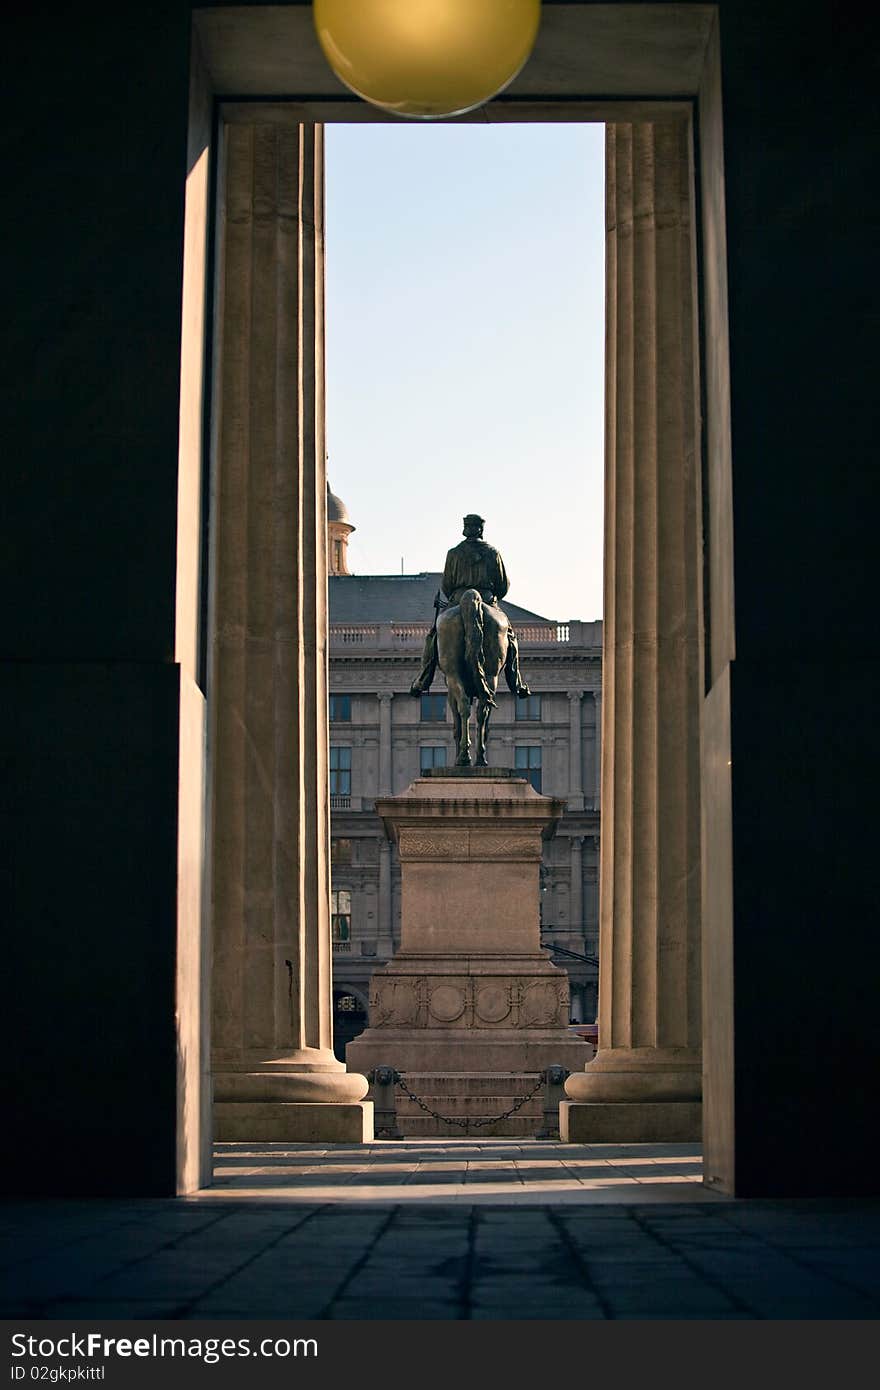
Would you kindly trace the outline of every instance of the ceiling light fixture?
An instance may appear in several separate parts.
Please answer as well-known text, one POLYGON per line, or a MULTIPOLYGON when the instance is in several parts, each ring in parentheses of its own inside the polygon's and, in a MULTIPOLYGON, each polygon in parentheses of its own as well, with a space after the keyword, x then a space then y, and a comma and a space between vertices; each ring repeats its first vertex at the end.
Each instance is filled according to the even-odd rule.
POLYGON ((326 59, 340 80, 362 99, 392 114, 419 119, 434 119, 463 114, 482 105, 503 90, 521 70, 535 45, 540 19, 540 0, 313 0, 313 15, 316 32, 326 59))

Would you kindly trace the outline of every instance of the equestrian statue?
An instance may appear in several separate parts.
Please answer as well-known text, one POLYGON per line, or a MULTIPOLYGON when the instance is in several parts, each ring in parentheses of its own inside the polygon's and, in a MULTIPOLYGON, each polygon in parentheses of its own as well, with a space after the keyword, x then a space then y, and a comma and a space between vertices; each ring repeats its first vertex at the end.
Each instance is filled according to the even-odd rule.
POLYGON ((477 701, 475 767, 487 766, 486 749, 488 725, 499 675, 503 669, 509 690, 518 698, 526 698, 531 692, 520 676, 517 639, 500 604, 510 586, 500 553, 483 539, 484 518, 472 513, 463 518, 464 540, 448 551, 439 592, 435 599, 435 621, 425 640, 421 669, 409 692, 416 697, 429 690, 438 666, 445 677, 457 748, 456 766, 471 766, 469 722, 473 701, 477 701))

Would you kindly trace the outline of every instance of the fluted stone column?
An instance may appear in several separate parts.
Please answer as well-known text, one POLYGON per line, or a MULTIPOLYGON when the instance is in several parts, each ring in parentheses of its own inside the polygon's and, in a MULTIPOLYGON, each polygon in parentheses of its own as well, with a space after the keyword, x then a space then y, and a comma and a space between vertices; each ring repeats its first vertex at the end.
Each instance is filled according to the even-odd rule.
POLYGON ((387 692, 381 692, 378 697, 379 701, 379 796, 388 796, 392 794, 392 715, 391 702, 394 694, 387 692))
POLYGON ((569 1139, 670 1140, 699 1137, 701 1092, 699 712, 701 681, 700 505, 689 130, 685 122, 607 126, 607 274, 606 587, 603 666, 604 701, 600 929, 599 1050, 595 1060, 567 1081, 560 1132, 569 1139))
POLYGON ((601 804, 602 750, 602 695, 601 690, 594 690, 593 695, 595 711, 594 715, 595 725, 595 735, 593 801, 594 808, 598 809, 601 804))
POLYGON ((319 126, 254 124, 226 127, 221 219, 220 363, 222 410, 216 444, 216 591, 213 597, 211 671, 217 715, 212 735, 213 781, 214 1056, 215 1134, 223 1139, 358 1139, 371 1135, 371 1107, 360 1104, 368 1083, 335 1059, 332 1044, 327 686, 326 484, 323 421, 323 129, 319 126))
POLYGON ((584 805, 582 770, 582 738, 581 707, 582 691, 568 691, 570 721, 569 754, 569 783, 568 806, 570 810, 582 810, 584 805))

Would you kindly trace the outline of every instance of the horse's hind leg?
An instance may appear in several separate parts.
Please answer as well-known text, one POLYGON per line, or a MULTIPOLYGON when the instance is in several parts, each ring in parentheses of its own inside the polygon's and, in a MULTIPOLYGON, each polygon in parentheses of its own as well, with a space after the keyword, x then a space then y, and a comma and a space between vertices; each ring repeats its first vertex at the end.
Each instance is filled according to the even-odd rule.
POLYGON ((452 714, 453 724, 453 734, 456 750, 458 750, 460 744, 462 732, 462 718, 457 704, 450 689, 448 695, 448 703, 452 714))
POLYGON ((453 735, 455 744, 457 749, 461 733, 461 718, 455 702, 450 692, 448 695, 448 704, 452 715, 453 725, 453 735))
POLYGON ((456 766, 470 766, 470 746, 469 723, 471 699, 466 693, 463 685, 457 677, 447 675, 447 686, 449 703, 453 712, 454 728, 457 747, 456 766))
POLYGON ((476 749, 475 766, 487 766, 486 745, 487 745, 488 729, 492 706, 487 702, 480 700, 477 709, 476 732, 476 749))

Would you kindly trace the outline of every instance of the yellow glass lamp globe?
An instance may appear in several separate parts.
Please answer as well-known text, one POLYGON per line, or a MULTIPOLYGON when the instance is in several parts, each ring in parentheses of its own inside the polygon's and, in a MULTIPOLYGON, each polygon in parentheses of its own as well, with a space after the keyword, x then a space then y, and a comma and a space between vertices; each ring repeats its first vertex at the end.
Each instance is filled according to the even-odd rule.
POLYGON ((329 64, 341 81, 364 100, 389 112, 408 117, 428 119, 465 113, 483 104, 506 87, 523 67, 535 44, 540 18, 540 0, 314 0, 313 15, 318 39, 329 64))

